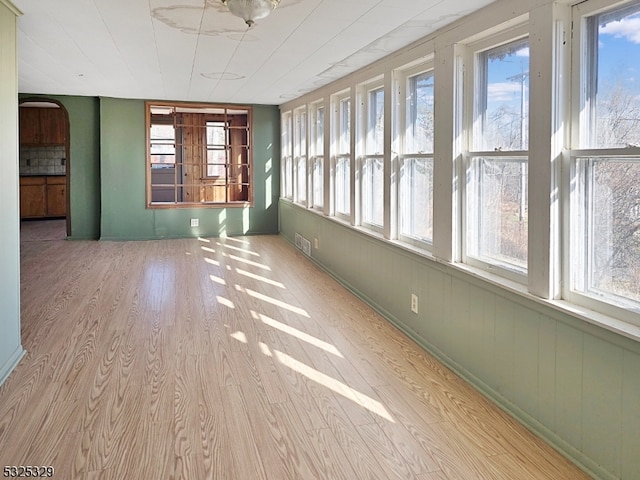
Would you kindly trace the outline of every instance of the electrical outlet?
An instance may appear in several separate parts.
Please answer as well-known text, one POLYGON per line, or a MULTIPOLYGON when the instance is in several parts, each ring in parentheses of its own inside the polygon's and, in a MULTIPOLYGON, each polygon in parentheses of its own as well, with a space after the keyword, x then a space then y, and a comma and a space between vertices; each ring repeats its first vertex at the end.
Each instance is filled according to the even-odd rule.
POLYGON ((318 238, 314 238, 314 248, 317 249, 319 248, 319 242, 318 238))
POLYGON ((418 296, 414 294, 411 294, 411 311, 416 314, 418 314, 418 296))
POLYGON ((190 222, 191 227, 198 227, 199 225, 199 219, 197 218, 192 218, 190 222))

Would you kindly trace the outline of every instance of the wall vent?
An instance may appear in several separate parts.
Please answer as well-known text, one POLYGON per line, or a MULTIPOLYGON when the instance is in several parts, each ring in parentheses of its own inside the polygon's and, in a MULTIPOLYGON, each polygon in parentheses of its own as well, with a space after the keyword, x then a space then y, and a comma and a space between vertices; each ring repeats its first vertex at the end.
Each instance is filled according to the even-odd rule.
POLYGON ((298 249, 302 249, 302 243, 303 237, 299 233, 295 233, 295 245, 298 249))
POLYGON ((303 253, 307 255, 307 256, 311 256, 311 243, 308 239, 304 238, 302 240, 302 249, 303 253))

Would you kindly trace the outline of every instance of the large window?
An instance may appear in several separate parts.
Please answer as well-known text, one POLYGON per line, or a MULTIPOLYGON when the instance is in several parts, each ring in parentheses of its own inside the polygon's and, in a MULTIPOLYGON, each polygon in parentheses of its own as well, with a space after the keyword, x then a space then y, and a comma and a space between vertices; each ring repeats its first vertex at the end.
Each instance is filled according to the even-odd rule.
POLYGON ((384 185, 384 89, 381 85, 374 88, 365 87, 362 116, 364 129, 364 153, 361 158, 360 163, 361 189, 360 193, 361 223, 366 226, 378 230, 382 230, 384 219, 384 197, 383 193, 384 185))
POLYGON ((312 104, 311 111, 312 118, 310 136, 311 134, 310 149, 310 153, 312 193, 311 204, 313 208, 322 208, 324 204, 324 106, 320 103, 312 104))
POLYGON ((160 207, 206 205, 246 205, 252 201, 251 169, 252 161, 250 144, 251 140, 251 107, 162 103, 148 103, 146 105, 147 126, 147 204, 151 207, 160 207))
POLYGON ((529 74, 529 51, 527 38, 523 38, 494 46, 490 42, 488 48, 477 47, 473 54, 473 85, 466 85, 473 99, 471 121, 467 123, 469 139, 466 168, 464 261, 510 277, 517 278, 526 274, 528 249, 528 211, 527 186, 528 178, 529 74))
POLYGON ((431 244, 433 232, 433 158, 434 136, 434 77, 431 71, 417 73, 411 71, 402 76, 401 95, 404 99, 404 112, 397 117, 400 122, 401 152, 398 158, 399 185, 398 183, 399 237, 403 240, 420 244, 431 244))
POLYGON ((628 3, 617 8, 601 11, 598 2, 590 1, 574 7, 574 68, 577 73, 574 83, 576 93, 573 119, 577 120, 572 129, 570 215, 570 241, 568 251, 569 289, 564 293, 570 298, 593 308, 609 311, 622 306, 615 314, 639 324, 637 314, 629 314, 628 310, 640 312, 640 84, 637 73, 640 68, 640 46, 637 26, 640 22, 640 2, 628 3))
POLYGON ((333 121, 335 136, 333 143, 335 147, 334 164, 333 168, 334 186, 334 210, 336 215, 345 219, 350 219, 351 203, 351 184, 350 180, 351 164, 351 98, 346 94, 335 98, 334 103, 334 121, 333 121))

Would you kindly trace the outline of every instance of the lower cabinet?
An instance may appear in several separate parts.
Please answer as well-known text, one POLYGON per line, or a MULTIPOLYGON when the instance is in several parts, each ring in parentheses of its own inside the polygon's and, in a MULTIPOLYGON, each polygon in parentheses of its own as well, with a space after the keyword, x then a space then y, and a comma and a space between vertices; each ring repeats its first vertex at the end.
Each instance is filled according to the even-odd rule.
POLYGON ((32 177, 20 177, 20 218, 57 217, 62 217, 66 216, 66 178, 63 176, 34 176, 32 177))
POLYGON ((66 199, 66 178, 63 176, 55 176, 51 177, 47 177, 47 199, 46 203, 47 207, 47 216, 66 216, 66 209, 67 204, 66 199))

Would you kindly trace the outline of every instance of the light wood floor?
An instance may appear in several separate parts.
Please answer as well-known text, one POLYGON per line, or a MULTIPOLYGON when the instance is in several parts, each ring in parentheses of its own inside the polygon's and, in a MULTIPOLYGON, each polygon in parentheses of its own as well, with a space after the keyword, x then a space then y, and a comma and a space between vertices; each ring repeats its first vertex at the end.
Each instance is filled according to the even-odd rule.
POLYGON ((133 242, 37 241, 22 242, 22 339, 28 354, 0 389, 0 465, 53 465, 59 479, 329 479, 509 479, 576 479, 589 478, 449 371, 317 268, 278 236, 133 242))
POLYGON ((46 219, 44 220, 22 220, 20 226, 21 241, 26 242, 46 240, 62 240, 66 238, 66 219, 46 219))

